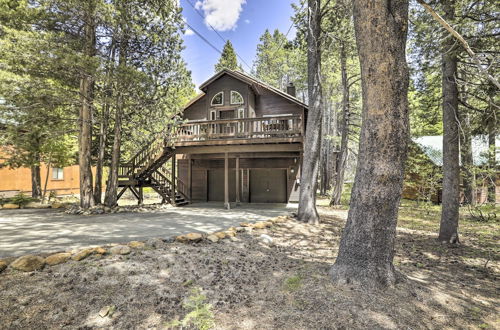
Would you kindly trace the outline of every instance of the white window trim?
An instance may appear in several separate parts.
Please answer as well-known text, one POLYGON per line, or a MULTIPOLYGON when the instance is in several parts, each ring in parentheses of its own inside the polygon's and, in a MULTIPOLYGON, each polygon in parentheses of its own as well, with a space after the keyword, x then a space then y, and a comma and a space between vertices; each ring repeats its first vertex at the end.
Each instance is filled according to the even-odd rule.
POLYGON ((217 117, 216 110, 212 110, 210 112, 210 116, 209 118, 211 118, 208 120, 217 120, 217 117), (213 119, 212 118, 212 114, 214 114, 213 117, 213 119))
POLYGON ((63 168, 59 168, 53 167, 52 170, 52 180, 58 180, 60 181, 64 180, 64 170, 63 168), (57 175, 55 178, 54 173, 55 175, 54 171, 57 170, 57 175), (59 177, 59 174, 61 174, 61 177, 59 177))
POLYGON ((224 92, 222 91, 217 93, 213 96, 213 97, 211 101, 211 106, 220 106, 224 105, 224 92), (222 103, 220 104, 214 104, 214 100, 217 95, 222 94, 222 103))
POLYGON ((231 90, 230 95, 230 104, 233 105, 243 105, 244 103, 244 99, 242 95, 237 91, 231 90), (233 103, 232 100, 232 94, 234 93, 238 94, 241 98, 242 101, 239 103, 233 103))

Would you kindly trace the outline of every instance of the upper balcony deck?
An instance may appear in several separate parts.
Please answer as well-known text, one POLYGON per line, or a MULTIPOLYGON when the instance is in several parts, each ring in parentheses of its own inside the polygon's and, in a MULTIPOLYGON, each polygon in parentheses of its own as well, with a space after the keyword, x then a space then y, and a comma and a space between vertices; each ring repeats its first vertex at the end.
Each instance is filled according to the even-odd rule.
POLYGON ((285 116, 272 116, 249 118, 215 120, 191 121, 178 126, 174 135, 174 145, 178 147, 214 145, 255 144, 280 143, 301 143, 303 139, 304 129, 301 115, 287 115, 285 116))

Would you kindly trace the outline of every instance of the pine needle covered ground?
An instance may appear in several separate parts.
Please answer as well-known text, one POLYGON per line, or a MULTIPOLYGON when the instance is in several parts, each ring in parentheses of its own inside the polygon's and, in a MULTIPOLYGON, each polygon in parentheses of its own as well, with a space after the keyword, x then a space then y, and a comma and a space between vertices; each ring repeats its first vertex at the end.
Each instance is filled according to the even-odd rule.
POLYGON ((478 222, 469 218, 465 209, 461 225, 461 244, 454 249, 436 242, 439 214, 438 207, 421 208, 405 202, 400 211, 395 264, 408 280, 383 292, 368 292, 361 289, 334 286, 329 279, 328 271, 334 261, 347 210, 319 207, 323 223, 316 228, 291 220, 266 229, 240 234, 233 240, 226 239, 218 243, 203 242, 192 244, 168 243, 157 249, 136 249, 128 256, 91 257, 79 262, 73 261, 32 273, 23 273, 10 270, 0 274, 0 329, 38 328, 177 328, 181 326, 204 329, 283 329, 368 328, 372 329, 429 328, 499 328, 498 276, 500 271, 498 244, 500 234, 498 221, 478 222), (263 233, 272 237, 274 246, 264 243, 259 238, 263 233))

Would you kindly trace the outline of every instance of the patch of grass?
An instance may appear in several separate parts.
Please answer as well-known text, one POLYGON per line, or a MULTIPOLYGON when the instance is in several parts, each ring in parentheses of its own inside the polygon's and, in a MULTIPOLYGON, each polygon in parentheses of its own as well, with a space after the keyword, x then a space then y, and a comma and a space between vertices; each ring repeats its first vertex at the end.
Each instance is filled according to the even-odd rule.
POLYGON ((301 288, 302 284, 302 277, 299 275, 294 275, 294 276, 287 278, 284 282, 283 287, 285 291, 293 292, 298 290, 301 288))
POLYGON ((206 330, 214 328, 215 326, 214 316, 212 310, 212 305, 206 302, 207 298, 202 293, 201 288, 198 287, 191 289, 191 295, 186 298, 183 304, 184 308, 189 311, 182 320, 175 320, 171 321, 166 324, 166 328, 174 328, 179 327, 183 328, 188 327, 194 327, 201 330, 206 330))

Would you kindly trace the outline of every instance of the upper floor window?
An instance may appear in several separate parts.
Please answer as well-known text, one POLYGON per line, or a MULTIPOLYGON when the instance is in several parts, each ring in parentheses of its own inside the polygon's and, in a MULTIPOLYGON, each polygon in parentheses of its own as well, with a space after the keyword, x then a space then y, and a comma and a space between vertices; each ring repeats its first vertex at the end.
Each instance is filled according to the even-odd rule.
POLYGON ((239 92, 235 91, 231 91, 231 98, 230 102, 232 105, 236 105, 243 104, 244 102, 242 95, 239 92))
POLYGON ((211 101, 211 105, 214 106, 216 106, 223 105, 224 101, 224 96, 223 92, 218 92, 220 93, 215 94, 211 101))

